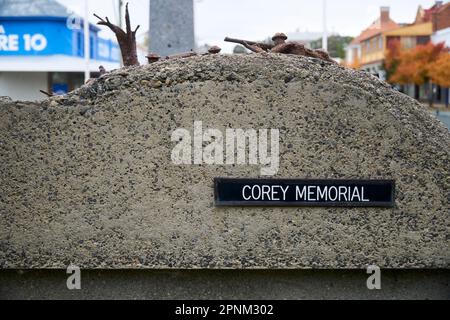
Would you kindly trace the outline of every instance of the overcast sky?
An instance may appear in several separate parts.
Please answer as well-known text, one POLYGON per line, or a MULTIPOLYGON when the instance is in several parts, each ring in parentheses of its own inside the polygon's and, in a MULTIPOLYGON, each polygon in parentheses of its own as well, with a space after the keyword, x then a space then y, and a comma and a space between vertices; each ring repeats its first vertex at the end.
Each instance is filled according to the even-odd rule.
MULTIPOLYGON (((276 32, 293 32, 297 30, 315 32, 321 32, 323 20, 322 0, 194 0, 195 30, 198 46, 205 43, 222 46, 228 53, 233 46, 224 43, 223 38, 227 36, 252 40, 262 40, 276 32)), ((327 0, 327 22, 328 30, 343 35, 356 36, 374 20, 379 16, 379 6, 389 6, 392 19, 399 23, 409 23, 414 20, 418 5, 428 8, 434 4, 435 0, 327 0)), ((133 26, 140 23, 141 27, 139 34, 148 30, 149 0, 129 0, 129 8, 133 26)), ((91 13, 96 13, 102 16, 108 16, 112 20, 117 18, 117 0, 89 0, 89 10, 91 14, 91 22, 97 22, 91 13)), ((83 0, 57 0, 76 13, 83 14, 83 0)), ((101 34, 106 37, 113 37, 109 30, 104 30, 101 34)))

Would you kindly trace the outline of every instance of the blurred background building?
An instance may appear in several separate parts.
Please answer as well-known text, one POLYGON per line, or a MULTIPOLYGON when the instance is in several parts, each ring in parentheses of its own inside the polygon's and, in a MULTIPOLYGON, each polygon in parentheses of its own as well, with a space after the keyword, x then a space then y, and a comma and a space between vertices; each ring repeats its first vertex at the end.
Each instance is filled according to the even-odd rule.
POLYGON ((422 13, 428 20, 432 22, 432 27, 433 33, 431 37, 433 42, 436 43, 444 42, 447 47, 450 47, 450 3, 446 3, 445 5, 442 5, 442 1, 440 1, 439 6, 432 9, 431 13, 422 13))
MULTIPOLYGON (((425 10, 422 6, 418 7, 415 19, 412 23, 400 23, 393 21, 390 17, 389 7, 381 7, 380 12, 380 17, 375 21, 348 45, 346 49, 346 65, 367 71, 375 75, 384 80, 388 80, 388 76, 385 65, 388 52, 390 51, 397 42, 400 46, 400 50, 407 51, 427 44, 431 42, 435 44, 444 43, 447 47, 450 46, 450 3, 443 4, 443 1, 436 1, 434 5, 425 10)), ((414 83, 406 83, 398 86, 399 90, 421 101, 429 101, 435 103, 448 105, 450 96, 448 87, 431 84, 431 90, 429 83, 420 84, 414 83)))
MULTIPOLYGON (((64 6, 54 0, 0 0, 0 95, 7 95, 14 99, 29 100, 46 98, 39 90, 60 94, 68 92, 84 84, 84 73, 85 69, 83 19, 76 15, 71 14, 64 6)), ((90 58, 89 70, 93 73, 98 72, 101 64, 108 70, 115 69, 120 66, 120 51, 118 45, 113 41, 101 38, 98 34, 100 29, 95 25, 89 24, 90 58)))
POLYGON ((353 40, 347 49, 348 55, 347 54, 348 63, 352 64, 356 62, 360 63, 360 68, 374 74, 378 74, 380 78, 385 79, 385 74, 383 68, 383 60, 385 49, 385 37, 384 33, 391 30, 396 29, 401 26, 390 18, 390 14, 389 7, 380 7, 380 17, 376 20, 366 29, 362 31, 360 35, 353 40))

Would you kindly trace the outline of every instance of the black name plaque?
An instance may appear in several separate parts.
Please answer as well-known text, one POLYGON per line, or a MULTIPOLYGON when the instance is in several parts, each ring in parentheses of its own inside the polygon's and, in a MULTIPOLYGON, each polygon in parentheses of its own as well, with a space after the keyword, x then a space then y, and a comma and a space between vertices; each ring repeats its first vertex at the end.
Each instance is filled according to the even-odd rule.
POLYGON ((215 178, 214 181, 215 202, 216 206, 293 206, 356 207, 393 207, 395 202, 394 198, 395 190, 395 182, 391 180, 337 180, 315 179, 266 179, 234 178, 215 178))

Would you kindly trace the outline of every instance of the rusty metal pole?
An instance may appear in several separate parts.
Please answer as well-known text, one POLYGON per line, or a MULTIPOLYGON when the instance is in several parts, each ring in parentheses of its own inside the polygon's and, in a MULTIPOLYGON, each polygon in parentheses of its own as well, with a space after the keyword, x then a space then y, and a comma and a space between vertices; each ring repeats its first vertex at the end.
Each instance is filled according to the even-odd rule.
POLYGON ((326 53, 328 50, 328 41, 327 22, 327 0, 323 0, 323 27, 322 44, 322 48, 326 53))
MULTIPOLYGON (((122 0, 118 0, 118 25, 121 29, 122 27, 122 14, 123 2, 122 0)), ((121 54, 120 57, 120 67, 123 67, 123 59, 121 54)))
POLYGON ((122 24, 122 12, 123 2, 122 0, 118 0, 118 25, 121 29, 123 27, 122 24))
POLYGON ((84 59, 85 65, 84 80, 85 84, 90 78, 90 46, 89 25, 89 21, 88 19, 89 15, 88 0, 85 0, 84 3, 84 34, 84 59))

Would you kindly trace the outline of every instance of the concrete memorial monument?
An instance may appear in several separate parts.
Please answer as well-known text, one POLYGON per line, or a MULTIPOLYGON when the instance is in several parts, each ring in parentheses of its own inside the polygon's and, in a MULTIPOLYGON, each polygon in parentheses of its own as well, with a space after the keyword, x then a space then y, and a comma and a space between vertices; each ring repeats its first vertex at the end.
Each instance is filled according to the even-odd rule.
POLYGON ((215 54, 160 61, 144 66, 113 71, 65 96, 53 97, 38 103, 2 100, 0 107, 0 178, 0 265, 1 269, 66 268, 71 262, 83 269, 337 269, 362 269, 373 263, 383 269, 448 269, 450 264, 449 236, 450 136, 448 130, 412 99, 391 89, 387 84, 364 72, 354 71, 323 60, 299 56, 262 53, 233 56, 215 54))

